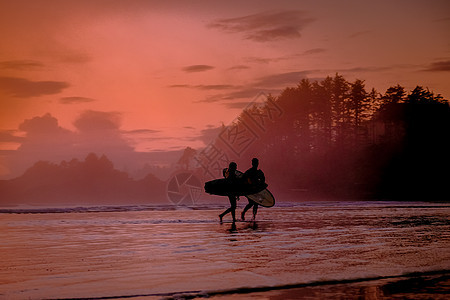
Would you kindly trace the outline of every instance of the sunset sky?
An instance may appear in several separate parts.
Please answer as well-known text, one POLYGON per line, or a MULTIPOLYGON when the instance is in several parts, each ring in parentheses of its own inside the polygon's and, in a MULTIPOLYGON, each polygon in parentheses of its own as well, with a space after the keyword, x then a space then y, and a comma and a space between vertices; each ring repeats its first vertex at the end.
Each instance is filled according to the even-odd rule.
POLYGON ((302 78, 320 79, 338 72, 348 80, 363 79, 368 89, 375 88, 383 94, 388 87, 399 84, 410 90, 419 84, 450 99, 450 0, 350 1, 323 0, 315 1, 161 1, 139 0, 28 0, 0 0, 0 177, 14 174, 15 162, 30 163, 38 159, 70 159, 73 155, 68 148, 86 151, 108 149, 124 153, 179 150, 189 146, 199 149, 207 143, 210 130, 232 121, 246 104, 262 91, 276 95, 283 88, 296 85, 302 78))

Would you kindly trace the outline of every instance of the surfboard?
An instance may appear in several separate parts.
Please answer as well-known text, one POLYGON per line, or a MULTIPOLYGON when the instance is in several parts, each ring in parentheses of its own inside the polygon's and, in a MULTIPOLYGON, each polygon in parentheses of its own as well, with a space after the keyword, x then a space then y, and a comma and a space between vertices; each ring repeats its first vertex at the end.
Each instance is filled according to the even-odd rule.
POLYGON ((270 207, 274 206, 275 202, 275 199, 273 195, 268 189, 265 189, 257 193, 244 196, 262 206, 266 207, 270 207))
MULTIPOLYGON (((259 185, 253 185, 243 180, 242 181, 238 180, 243 178, 243 173, 239 171, 236 171, 236 175, 237 181, 232 183, 225 178, 212 180, 205 183, 205 192, 213 195, 226 196, 232 195, 239 196, 244 196, 262 206, 267 207, 272 207, 275 203, 275 199, 271 192, 267 188, 268 185, 266 183, 259 185)), ((229 177, 227 175, 228 169, 224 169, 223 173, 225 177, 229 177)))
POLYGON ((204 188, 205 192, 213 195, 226 196, 230 195, 241 196, 245 196, 255 194, 260 192, 266 188, 267 184, 262 185, 258 186, 249 184, 243 181, 239 183, 239 181, 231 183, 226 179, 217 179, 206 182, 204 188))

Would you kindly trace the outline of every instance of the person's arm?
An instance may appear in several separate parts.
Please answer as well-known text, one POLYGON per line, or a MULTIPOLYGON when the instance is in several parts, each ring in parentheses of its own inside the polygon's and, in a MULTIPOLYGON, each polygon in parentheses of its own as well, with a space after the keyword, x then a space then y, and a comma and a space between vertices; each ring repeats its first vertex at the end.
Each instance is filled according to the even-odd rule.
POLYGON ((261 183, 265 183, 265 176, 263 172, 264 171, 259 170, 260 175, 261 183))

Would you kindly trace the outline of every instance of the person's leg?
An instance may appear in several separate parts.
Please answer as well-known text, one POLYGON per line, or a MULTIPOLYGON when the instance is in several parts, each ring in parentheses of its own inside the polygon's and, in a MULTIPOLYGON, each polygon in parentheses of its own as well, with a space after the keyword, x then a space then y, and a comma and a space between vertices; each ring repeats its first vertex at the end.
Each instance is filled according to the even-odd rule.
POLYGON ((245 214, 253 205, 254 204, 253 201, 249 200, 249 202, 245 207, 241 214, 241 219, 244 220, 245 220, 245 214))
POLYGON ((233 221, 234 224, 236 222, 235 213, 236 208, 237 204, 237 198, 233 196, 230 196, 230 202, 231 206, 230 208, 233 221))
POLYGON ((257 219, 256 218, 256 216, 258 208, 258 204, 254 203, 253 210, 253 220, 257 219))
POLYGON ((233 196, 228 196, 230 203, 230 208, 226 209, 224 212, 219 215, 220 221, 221 223, 223 218, 226 214, 227 214, 231 212, 233 219, 234 222, 235 220, 235 216, 236 202, 236 198, 233 196))
POLYGON ((220 221, 222 224, 223 219, 222 221, 224 215, 226 215, 229 211, 230 210, 228 207, 228 209, 223 212, 224 213, 219 214, 220 221))

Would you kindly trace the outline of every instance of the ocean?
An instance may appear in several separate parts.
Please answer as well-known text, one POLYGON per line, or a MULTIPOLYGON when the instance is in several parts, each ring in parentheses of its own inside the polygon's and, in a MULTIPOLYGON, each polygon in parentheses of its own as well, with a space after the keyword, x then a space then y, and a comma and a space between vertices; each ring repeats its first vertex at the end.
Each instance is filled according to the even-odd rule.
MULTIPOLYGON (((207 297, 215 299, 448 299, 450 295, 450 204, 418 202, 329 201, 319 202, 278 203, 272 208, 259 208, 256 220, 232 224, 230 215, 224 216, 224 222, 220 224, 218 216, 227 206, 207 205, 193 207, 177 206, 112 206, 53 208, 0 208, 0 299, 118 299, 122 298, 143 299, 190 299, 207 297)), ((242 201, 235 215, 239 216, 246 201, 242 201)), ((251 209, 246 215, 251 219, 251 209)))

